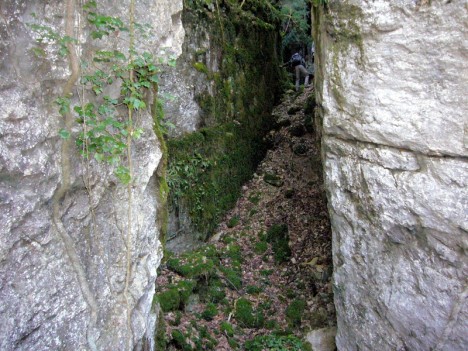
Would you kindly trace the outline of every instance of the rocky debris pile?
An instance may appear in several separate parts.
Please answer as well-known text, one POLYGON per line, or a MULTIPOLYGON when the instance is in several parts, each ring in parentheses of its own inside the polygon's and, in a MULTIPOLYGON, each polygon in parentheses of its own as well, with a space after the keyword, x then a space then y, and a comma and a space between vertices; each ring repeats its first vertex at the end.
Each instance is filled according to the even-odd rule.
POLYGON ((156 298, 164 314, 164 322, 159 325, 158 341, 160 350, 262 350, 277 347, 283 350, 307 350, 310 345, 303 341, 306 334, 314 329, 333 327, 335 323, 332 283, 331 233, 323 184, 319 145, 311 123, 314 103, 313 88, 308 88, 301 95, 291 91, 285 95, 282 103, 273 111, 278 123, 268 136, 271 147, 251 181, 242 188, 242 195, 234 209, 228 214, 209 244, 190 252, 179 254, 168 254, 160 268, 156 298))

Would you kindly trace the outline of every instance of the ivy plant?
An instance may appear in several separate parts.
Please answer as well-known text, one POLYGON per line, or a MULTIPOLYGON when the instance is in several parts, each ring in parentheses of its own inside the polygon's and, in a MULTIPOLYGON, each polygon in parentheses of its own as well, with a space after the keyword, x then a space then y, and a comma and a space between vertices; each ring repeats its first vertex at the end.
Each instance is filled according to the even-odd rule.
MULTIPOLYGON (((175 61, 173 57, 157 59, 149 52, 138 53, 131 44, 128 52, 124 53, 118 50, 96 50, 89 62, 81 62, 81 74, 80 83, 83 87, 78 104, 72 105, 73 96, 60 96, 55 101, 61 115, 66 115, 72 113, 77 123, 81 126, 81 130, 76 137, 76 145, 85 159, 93 158, 98 162, 103 162, 113 166, 117 177, 123 184, 128 184, 131 180, 131 173, 124 160, 129 143, 133 139, 137 139, 143 134, 143 129, 135 127, 127 113, 134 113, 147 108, 146 97, 147 91, 151 89, 157 93, 158 77, 161 71, 160 65, 165 64, 175 67, 175 61), (121 87, 118 97, 111 97, 105 94, 106 88, 115 83, 121 87), (88 95, 94 93, 94 97, 88 95)), ((87 17, 87 21, 91 29, 90 34, 91 39, 102 39, 112 34, 123 32, 130 32, 129 28, 122 19, 98 13, 96 1, 92 0, 84 4, 82 8, 87 17)), ((39 45, 48 44, 58 45, 60 55, 64 56, 68 54, 68 43, 78 43, 77 39, 66 36, 62 36, 50 27, 38 24, 29 24, 30 29, 37 34, 36 40, 39 45)), ((147 37, 150 30, 150 25, 134 23, 134 27, 143 37, 147 37)), ((72 136, 71 131, 63 129, 58 132, 61 138, 68 139, 72 136)), ((41 46, 32 51, 39 57, 46 53, 41 46)), ((156 119, 162 130, 166 130, 167 126, 162 119, 156 119)))

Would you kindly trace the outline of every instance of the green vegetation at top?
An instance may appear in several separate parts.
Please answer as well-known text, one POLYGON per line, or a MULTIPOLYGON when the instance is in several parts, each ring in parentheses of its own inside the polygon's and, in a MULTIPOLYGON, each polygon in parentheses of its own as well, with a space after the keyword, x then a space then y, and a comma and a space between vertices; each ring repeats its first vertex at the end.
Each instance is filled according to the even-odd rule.
POLYGON ((309 4, 309 0, 280 0, 280 5, 282 16, 282 46, 283 50, 292 49, 307 46, 313 42, 310 34, 310 27, 309 23, 310 17, 309 4))

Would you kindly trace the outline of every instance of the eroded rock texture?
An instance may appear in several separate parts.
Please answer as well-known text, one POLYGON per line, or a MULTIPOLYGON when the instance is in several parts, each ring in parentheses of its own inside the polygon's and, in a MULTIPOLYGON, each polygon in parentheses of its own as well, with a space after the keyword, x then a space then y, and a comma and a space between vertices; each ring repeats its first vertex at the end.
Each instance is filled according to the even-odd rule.
POLYGON ((330 1, 327 7, 315 10, 314 21, 318 52, 317 90, 323 134, 322 147, 334 240, 334 286, 338 320, 337 346, 341 350, 465 350, 468 343, 467 263, 468 231, 468 105, 467 101, 468 71, 468 9, 465 1, 330 1))
MULTIPOLYGON (((150 112, 140 113, 135 117, 136 125, 144 130, 142 138, 133 142, 132 154, 134 175, 131 201, 126 187, 116 179, 112 167, 92 161, 86 164, 73 143, 80 129, 73 119, 66 124, 53 100, 67 92, 73 93, 72 106, 79 103, 78 97, 93 95, 78 88, 79 78, 73 76, 72 57, 59 55, 57 43, 46 40, 36 51, 38 35, 29 24, 45 26, 63 38, 66 34, 80 40, 72 49, 78 62, 91 61, 91 53, 98 49, 118 49, 125 53, 128 48, 128 33, 115 33, 109 38, 92 40, 81 1, 36 0, 32 1, 6 0, 0 2, 0 107, 0 297, 0 350, 114 350, 139 349, 145 344, 151 350, 151 343, 144 339, 152 339, 156 317, 151 310, 157 266, 162 255, 156 222, 158 181, 155 171, 161 159, 160 144, 153 131, 153 120, 150 112), (58 137, 59 130, 66 127, 72 132, 68 142, 58 137), (131 211, 131 235, 128 236, 129 211, 131 211)), ((148 1, 137 1, 135 17, 138 23, 152 25, 151 36, 138 38, 137 46, 158 55, 160 47, 169 46, 174 54, 179 55, 184 34, 180 19, 182 0, 148 1)), ((117 17, 128 23, 129 1, 103 1, 97 1, 97 11, 117 17)), ((109 95, 118 94, 119 86, 110 86, 109 95)))

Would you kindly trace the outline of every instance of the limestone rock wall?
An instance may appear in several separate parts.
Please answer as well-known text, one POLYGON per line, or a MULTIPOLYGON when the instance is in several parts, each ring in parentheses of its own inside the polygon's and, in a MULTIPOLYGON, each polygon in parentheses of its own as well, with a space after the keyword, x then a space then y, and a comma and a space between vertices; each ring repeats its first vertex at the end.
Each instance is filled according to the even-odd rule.
POLYGON ((182 18, 186 34, 182 52, 177 61, 177 70, 163 74, 160 81, 164 83, 161 94, 169 92, 173 98, 165 100, 165 119, 175 126, 169 130, 168 149, 168 182, 170 186, 167 249, 178 252, 192 248, 212 235, 218 222, 234 204, 239 195, 242 184, 250 178, 266 150, 265 134, 270 129, 273 122, 270 112, 279 95, 281 76, 280 61, 278 53, 280 38, 278 32, 279 24, 272 18, 270 9, 265 4, 253 3, 219 2, 219 9, 214 1, 186 1, 182 18))
POLYGON ((339 350, 465 350, 468 343, 468 284, 468 138, 468 6, 466 1, 337 1, 329 0, 328 6, 314 9, 314 34, 317 45, 317 92, 319 107, 317 123, 322 126, 322 148, 333 233, 334 289, 338 318, 337 346, 339 350))
MULTIPOLYGON (((78 62, 91 61, 90 53, 109 45, 124 52, 128 47, 128 33, 118 33, 103 39, 91 40, 81 1, 38 0, 30 1, 6 0, 0 2, 0 224, 0 350, 111 350, 150 349, 156 317, 151 308, 157 267, 162 255, 156 219, 158 203, 158 178, 155 173, 161 158, 161 146, 153 131, 153 119, 149 112, 138 113, 134 123, 143 130, 142 138, 133 141, 132 154, 134 175, 130 202, 128 189, 117 180, 112 167, 95 161, 85 162, 74 145, 80 127, 73 122, 66 124, 54 101, 68 89, 73 94, 72 105, 78 104, 82 93, 78 80, 73 80, 69 57, 59 56, 57 43, 45 40, 35 52, 37 35, 29 24, 43 25, 63 37, 69 28, 73 37, 78 40, 73 49, 78 62), (69 141, 59 138, 59 130, 67 126, 72 133, 69 141), (127 232, 130 210, 132 215, 130 237, 127 232), (64 88, 68 83, 74 83, 73 87, 64 88)), ((160 1, 145 0, 136 2, 135 19, 140 24, 148 23, 152 28, 151 35, 137 40, 137 46, 158 55, 161 47, 168 47, 175 55, 180 54, 184 33, 181 22, 182 1, 168 0, 160 1)), ((121 17, 128 24, 129 1, 102 1, 97 1, 98 11, 109 16, 121 17)), ((119 86, 109 86, 109 94, 118 94, 119 86)))

